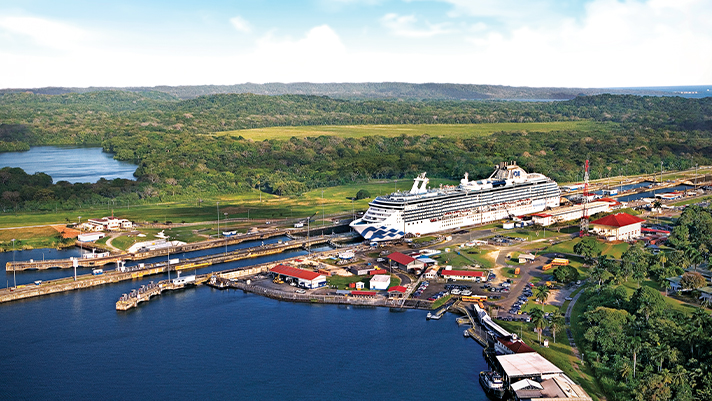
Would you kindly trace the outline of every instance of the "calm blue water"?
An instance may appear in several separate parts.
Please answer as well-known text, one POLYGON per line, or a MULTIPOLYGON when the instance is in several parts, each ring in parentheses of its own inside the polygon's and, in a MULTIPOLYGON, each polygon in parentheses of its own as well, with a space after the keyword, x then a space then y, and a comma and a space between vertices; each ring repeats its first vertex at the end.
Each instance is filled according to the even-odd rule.
MULTIPOLYGON (((0 305, 0 400, 122 400, 133 398, 152 400, 234 399, 393 400, 460 399, 487 400, 477 381, 478 372, 487 368, 479 344, 464 337, 452 314, 439 321, 426 321, 424 311, 392 312, 388 309, 286 303, 232 290, 222 291, 201 287, 163 295, 128 312, 115 312, 115 302, 119 296, 156 277, 142 279, 0 305)), ((222 270, 232 264, 211 267, 222 270)))
POLYGON ((110 179, 121 178, 134 179, 133 174, 137 166, 131 163, 114 160, 111 154, 103 152, 101 148, 38 146, 24 152, 8 152, 0 153, 0 167, 19 167, 29 174, 33 174, 37 172, 43 172, 51 176, 54 182, 67 181, 71 183, 82 182, 95 183, 101 178, 110 179))
POLYGON ((616 198, 619 202, 627 202, 644 198, 648 197, 651 198, 658 194, 667 193, 675 191, 683 191, 693 187, 685 185, 680 185, 672 187, 652 190, 635 194, 627 195, 616 198))

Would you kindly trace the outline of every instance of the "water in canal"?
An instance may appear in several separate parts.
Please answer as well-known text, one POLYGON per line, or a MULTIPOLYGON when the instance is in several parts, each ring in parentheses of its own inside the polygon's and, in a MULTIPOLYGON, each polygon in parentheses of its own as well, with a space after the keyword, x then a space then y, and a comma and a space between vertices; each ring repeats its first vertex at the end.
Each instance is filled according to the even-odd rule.
POLYGON ((0 152, 0 167, 19 167, 29 174, 40 172, 50 175, 55 183, 59 181, 67 181, 71 183, 82 182, 95 183, 102 177, 109 180, 117 178, 134 179, 133 174, 138 166, 134 164, 113 159, 113 155, 102 151, 101 147, 75 147, 37 146, 23 152, 0 152))
MULTIPOLYGON (((232 290, 219 291, 204 286, 159 296, 133 310, 117 313, 114 304, 121 294, 159 277, 153 277, 4 304, 0 304, 0 358, 3 368, 0 374, 0 399, 27 400, 124 400, 129 398, 190 400, 197 399, 293 399, 334 400, 453 399, 465 397, 476 400, 487 400, 478 383, 478 371, 486 369, 480 345, 464 337, 452 314, 438 321, 426 321, 424 311, 391 312, 388 308, 369 308, 289 303, 232 290)), ((201 268, 199 273, 301 256, 306 253, 302 250, 201 268)), ((69 270, 22 272, 23 282, 68 275, 69 270)), ((15 253, 16 260, 35 258, 42 250, 15 253)), ((53 251, 53 258, 79 255, 77 250, 53 251)), ((0 264, 12 259, 12 252, 0 254, 0 264)))

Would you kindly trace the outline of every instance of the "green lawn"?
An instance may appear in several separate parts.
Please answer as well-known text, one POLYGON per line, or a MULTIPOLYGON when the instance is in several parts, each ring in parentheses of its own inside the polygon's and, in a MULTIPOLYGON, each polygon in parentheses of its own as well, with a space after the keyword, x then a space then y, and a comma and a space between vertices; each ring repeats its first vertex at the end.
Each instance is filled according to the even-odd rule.
POLYGON ((424 135, 444 137, 449 136, 467 138, 485 136, 502 131, 534 131, 538 132, 591 130, 606 126, 611 126, 611 123, 600 123, 592 121, 564 121, 560 122, 528 123, 456 124, 414 124, 380 125, 307 126, 285 127, 272 127, 220 132, 215 135, 225 135, 240 136, 257 141, 276 139, 277 140, 287 140, 293 137, 304 137, 333 136, 357 138, 376 135, 391 137, 405 135, 419 136, 424 135))
MULTIPOLYGON (((697 307, 696 305, 688 304, 673 298, 664 296, 664 289, 659 284, 652 280, 643 280, 639 285, 649 287, 661 292, 664 297, 666 303, 670 308, 675 309, 687 314, 691 314, 697 307)), ((638 289, 638 282, 632 279, 630 279, 622 285, 629 297, 638 289)))
MULTIPOLYGON (((534 297, 530 297, 528 302, 523 306, 521 310, 530 314, 532 310, 532 309, 536 308, 537 309, 541 308, 541 304, 535 301, 534 297)), ((560 309, 559 308, 559 307, 553 305, 545 304, 543 308, 545 313, 546 312, 552 312, 552 313, 560 309)))
POLYGON ((437 300, 432 304, 431 309, 436 309, 440 307, 446 303, 447 301, 451 299, 452 295, 448 294, 449 295, 446 295, 437 300))
MULTIPOLYGON (((603 245, 602 254, 610 256, 617 259, 620 259, 622 254, 631 246, 627 243, 623 242, 621 243, 613 244, 603 241, 599 241, 603 245)), ((563 253, 572 254, 574 253, 573 248, 580 240, 580 238, 574 238, 574 239, 562 242, 545 248, 542 252, 545 253, 563 253)))
POLYGON ((438 261, 438 264, 442 266, 449 265, 453 266, 455 268, 459 268, 467 266, 472 266, 475 264, 479 264, 481 269, 490 269, 494 266, 494 262, 489 258, 485 256, 489 252, 484 252, 480 251, 475 248, 462 248, 458 249, 453 247, 449 253, 443 251, 440 255, 436 255, 432 258, 438 261), (468 253, 472 251, 477 253, 468 253))

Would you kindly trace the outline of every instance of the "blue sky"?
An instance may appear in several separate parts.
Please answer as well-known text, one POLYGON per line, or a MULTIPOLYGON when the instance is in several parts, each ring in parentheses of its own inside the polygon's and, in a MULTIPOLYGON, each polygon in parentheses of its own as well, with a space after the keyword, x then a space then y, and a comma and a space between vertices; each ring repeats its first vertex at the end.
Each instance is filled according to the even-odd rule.
POLYGON ((0 0, 0 88, 55 86, 132 86, 230 84, 249 82, 439 82, 525 86, 590 87, 692 85, 712 84, 712 0, 316 0, 174 1, 0 0))

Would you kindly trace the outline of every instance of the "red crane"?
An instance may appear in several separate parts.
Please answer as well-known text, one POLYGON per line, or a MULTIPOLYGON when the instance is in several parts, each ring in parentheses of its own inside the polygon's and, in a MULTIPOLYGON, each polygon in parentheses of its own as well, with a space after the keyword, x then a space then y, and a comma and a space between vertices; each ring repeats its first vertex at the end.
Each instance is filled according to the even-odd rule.
POLYGON ((582 208, 582 217, 580 223, 580 237, 588 235, 589 225, 589 219, 587 205, 590 195, 588 190, 589 186, 589 160, 586 160, 585 163, 584 184, 582 208))

